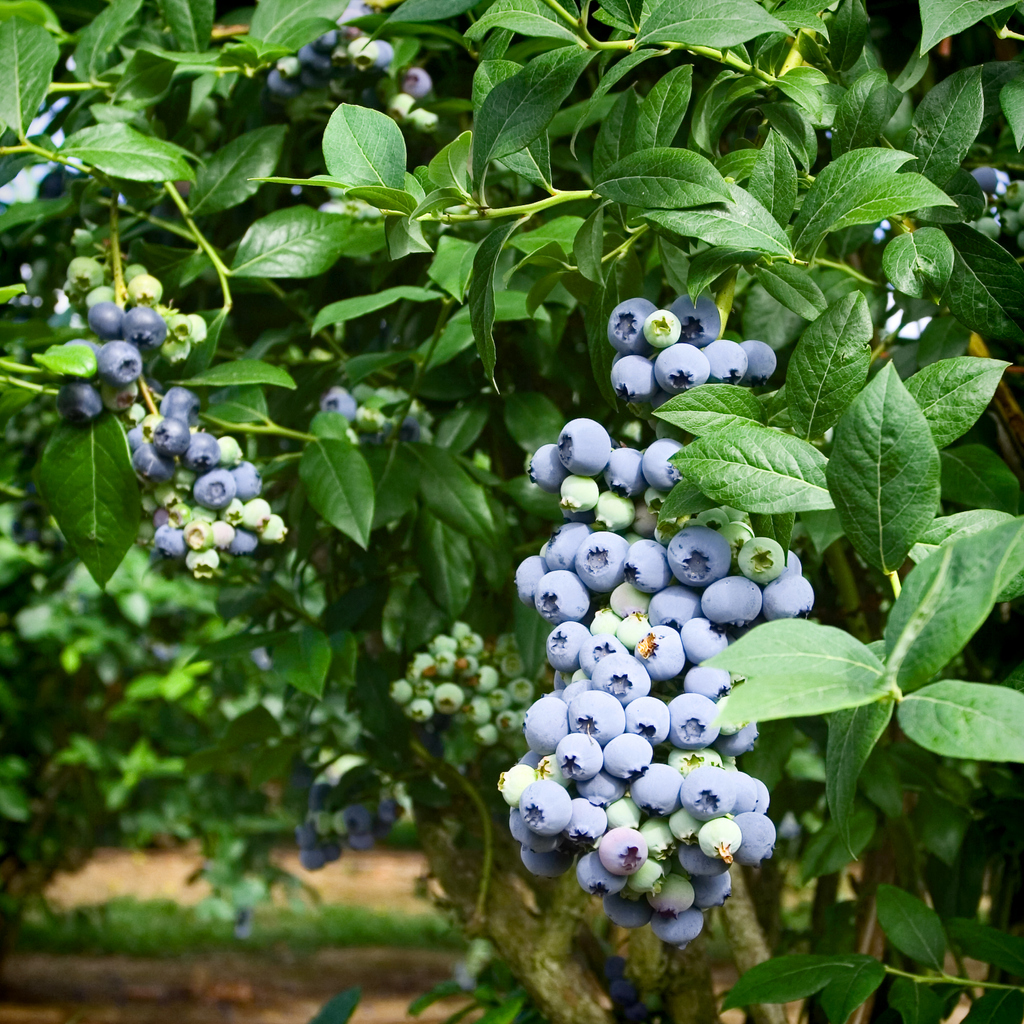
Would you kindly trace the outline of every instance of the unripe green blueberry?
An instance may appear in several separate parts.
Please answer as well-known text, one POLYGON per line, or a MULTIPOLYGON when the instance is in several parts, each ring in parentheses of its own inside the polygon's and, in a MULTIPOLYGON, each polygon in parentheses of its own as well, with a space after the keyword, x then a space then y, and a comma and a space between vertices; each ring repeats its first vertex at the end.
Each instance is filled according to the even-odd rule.
POLYGON ((191 341, 187 338, 182 339, 171 336, 170 336, 161 344, 160 351, 161 355, 171 364, 177 364, 186 360, 191 352, 191 341))
POLYGON ((521 706, 532 702, 535 691, 534 684, 528 679, 524 677, 519 677, 510 683, 508 689, 512 702, 517 705, 521 706))
POLYGON ((554 754, 543 757, 538 764, 537 773, 539 778, 545 778, 555 782, 564 788, 568 789, 572 782, 563 775, 554 754))
POLYGON ((511 696, 505 688, 498 688, 488 693, 487 698, 493 711, 501 711, 511 706, 511 696))
POLYGON ((216 550, 210 549, 201 551, 193 550, 188 552, 186 556, 186 565, 197 579, 212 578, 214 571, 219 565, 219 556, 216 550))
POLYGON ((433 131, 437 126, 439 122, 439 118, 437 114, 422 108, 418 108, 410 113, 407 119, 409 124, 418 131, 427 132, 433 131))
POLYGON ((489 701, 486 697, 476 696, 470 700, 467 711, 467 715, 472 724, 477 725, 481 725, 485 724, 491 720, 492 712, 489 701))
POLYGON ((570 683, 576 682, 589 679, 589 677, 584 669, 580 668, 573 673, 570 679, 570 683))
POLYGON ((235 536, 235 528, 223 520, 218 520, 212 524, 214 544, 217 548, 223 550, 229 548, 235 536))
POLYGON ((67 274, 68 279, 79 290, 85 292, 100 286, 104 283, 104 268, 96 259, 86 256, 79 256, 72 259, 68 265, 67 274))
POLYGON ((511 807, 518 807, 523 791, 530 785, 537 780, 537 772, 527 764, 516 764, 499 776, 498 789, 507 804, 511 807))
POLYGON ((614 635, 623 620, 609 608, 605 608, 598 611, 595 615, 590 628, 590 632, 594 635, 609 634, 614 635))
POLYGON ((151 275, 144 273, 133 277, 127 288, 129 296, 133 304, 137 305, 154 306, 161 301, 163 294, 163 288, 161 282, 151 275))
POLYGON ((87 250, 93 246, 94 240, 92 232, 83 228, 75 228, 72 234, 72 245, 78 250, 87 250))
POLYGON ((1006 206, 1012 209, 1019 209, 1024 203, 1024 182, 1017 180, 1011 182, 1006 191, 1003 198, 1006 206))
POLYGON ((1014 235, 1021 229, 1021 217, 1019 211, 1011 209, 1006 209, 1003 213, 1001 218, 1002 228, 1002 233, 1006 235, 1014 235))
POLYGON ((435 655, 435 665, 437 676, 443 679, 450 679, 454 676, 457 657, 454 652, 446 650, 438 650, 435 655))
POLYGON ((153 493, 155 499, 160 506, 168 509, 177 504, 180 500, 180 496, 177 490, 171 482, 166 482, 157 485, 154 489, 153 493))
POLYGON ((624 582, 615 588, 610 595, 610 606, 613 612, 624 619, 629 615, 639 613, 646 614, 651 601, 652 595, 641 591, 630 584, 624 582))
POLYGON ((677 316, 670 311, 659 309, 649 315, 644 322, 643 332, 648 344, 657 349, 667 348, 679 341, 681 334, 681 324, 677 316))
POLYGON ((589 477, 570 475, 563 480, 560 490, 561 497, 560 505, 563 509, 573 512, 589 511, 596 506, 600 495, 599 487, 595 480, 589 477))
POLYGON ((452 624, 451 635, 461 646, 461 641, 472 634, 472 628, 466 623, 462 621, 457 621, 452 624))
POLYGON ((480 667, 478 681, 476 689, 479 694, 488 694, 495 690, 500 681, 500 676, 496 668, 490 665, 485 665, 480 667))
POLYGON ((90 290, 85 297, 85 304, 87 309, 100 302, 116 302, 116 293, 112 287, 105 285, 101 285, 90 290))
POLYGON ((731 521, 719 531, 730 544, 733 562, 737 560, 741 549, 747 541, 753 539, 753 529, 744 523, 739 521, 731 521))
POLYGON ((191 339, 191 324, 187 315, 175 313, 165 317, 169 337, 187 341, 191 339))
POLYGON ((458 659, 456 663, 456 667, 460 675, 466 679, 468 685, 474 686, 476 677, 479 670, 479 661, 475 656, 462 654, 458 659))
POLYGON ((282 543, 287 536, 288 530, 282 518, 278 515, 272 514, 266 521, 263 527, 258 531, 260 540, 266 543, 282 543))
POLYGON ((218 439, 218 445, 220 452, 220 465, 228 468, 236 466, 242 460, 243 454, 241 448, 237 440, 234 437, 226 436, 218 439))
POLYGON ((661 863, 652 857, 648 857, 644 864, 635 872, 629 876, 626 887, 640 893, 655 893, 659 892, 664 878, 665 872, 661 863))
POLYGON ((191 326, 190 338, 193 344, 200 344, 206 340, 208 328, 205 319, 198 314, 192 313, 187 315, 191 326))
POLYGON ((667 547, 671 540, 682 527, 682 524, 679 519, 671 520, 663 520, 659 519, 654 532, 653 538, 659 543, 667 547))
POLYGON ((456 684, 451 682, 439 685, 434 692, 434 706, 439 713, 453 715, 460 710, 465 700, 464 690, 456 684))
POLYGON ((404 678, 392 682, 389 691, 392 700, 401 705, 407 705, 413 698, 413 686, 404 678))
POLYGON ((453 636, 446 634, 438 634, 429 642, 428 649, 435 655, 439 652, 443 651, 454 655, 458 649, 458 640, 453 636))
POLYGON ((664 878, 659 892, 652 903, 656 912, 659 908, 659 903, 676 911, 685 909, 692 905, 694 897, 694 892, 692 884, 683 874, 671 873, 664 878))
POLYGON ((426 652, 418 652, 413 658, 409 671, 411 678, 419 678, 425 675, 432 675, 436 672, 434 659, 432 655, 426 652))
POLYGON ((696 750, 688 750, 672 749, 667 758, 667 763, 672 767, 677 769, 681 775, 686 776, 694 769, 706 766, 721 767, 722 761, 721 755, 712 748, 703 748, 696 750))
POLYGON ((514 733, 521 732, 524 719, 523 711, 511 709, 506 709, 499 712, 495 715, 494 723, 501 733, 514 733))
POLYGON ((218 518, 218 512, 199 506, 192 507, 192 517, 193 521, 203 521, 212 525, 218 518))
POLYGON ((410 113, 415 104, 415 100, 412 96, 401 92, 394 95, 389 101, 387 105, 387 114, 401 123, 410 113))
POLYGON ((690 843, 696 841, 698 834, 704 823, 693 816, 684 808, 680 808, 668 818, 669 828, 675 838, 680 841, 690 843))
POLYGON ((141 421, 140 426, 142 431, 143 439, 146 443, 152 443, 153 439, 153 432, 158 424, 164 419, 160 414, 149 414, 141 421))
POLYGON ((500 671, 507 677, 514 677, 520 675, 523 670, 522 660, 517 652, 511 651, 503 655, 499 664, 500 671))
POLYGON ((136 543, 142 546, 148 546, 153 540, 155 536, 155 527, 150 519, 144 518, 140 522, 137 532, 136 539, 136 543))
POLYGON ((427 678, 421 678, 413 681, 414 696, 417 698, 432 699, 434 693, 437 686, 427 678))
POLYGON ((749 513, 726 505, 719 506, 728 516, 731 522, 743 522, 749 526, 749 513))
POLYGON ((141 496, 140 500, 143 511, 151 514, 156 511, 158 506, 152 494, 144 491, 141 496))
POLYGON ((773 539, 762 537, 754 537, 743 545, 736 561, 741 573, 754 582, 763 586, 781 576, 785 569, 786 555, 781 546, 773 539))
POLYGON ((702 511, 696 518, 696 522, 700 525, 704 525, 716 530, 721 530, 731 521, 726 511, 718 507, 702 511))
POLYGON ((660 512, 663 503, 667 494, 652 487, 648 487, 644 492, 643 499, 648 511, 656 515, 660 512))
POLYGON ((474 739, 477 744, 481 746, 487 747, 495 745, 499 739, 499 734, 497 728, 492 724, 490 723, 477 727, 474 733, 474 739))
POLYGON ((242 525, 243 511, 244 507, 240 499, 235 498, 220 513, 220 518, 231 525, 236 527, 242 525))
POLYGON ((630 797, 626 796, 610 804, 606 809, 609 829, 622 827, 635 829, 639 827, 641 819, 641 812, 638 806, 630 797))
POLYGON ((192 509, 181 501, 168 508, 170 524, 182 528, 190 522, 192 518, 192 509))
POLYGON ((974 226, 976 230, 993 240, 997 240, 1000 233, 1000 227, 998 222, 992 217, 982 217, 975 222, 974 226))
POLYGON ((175 470, 174 481, 175 485, 184 491, 191 491, 197 477, 193 471, 189 470, 183 466, 179 465, 175 470))
POLYGON ((656 817, 648 820, 638 829, 647 842, 650 856, 659 860, 663 859, 674 851, 677 841, 672 832, 667 818, 656 817))
POLYGON ((128 264, 123 269, 123 277, 127 285, 137 277, 147 274, 147 270, 145 266, 141 264, 128 264))
POLYGON ((359 71, 365 71, 374 65, 379 55, 379 48, 376 42, 365 37, 361 37, 350 42, 347 50, 349 59, 359 71))
POLYGON ((135 426, 140 424, 147 414, 144 406, 140 404, 135 404, 128 410, 127 419, 131 426, 135 426))
POLYGON ((740 828, 730 818, 720 817, 706 822, 701 828, 698 835, 698 839, 701 850, 708 857, 720 859, 727 863, 732 863, 734 854, 740 847, 742 840, 742 834, 740 828))
POLYGON ((629 650, 633 650, 636 646, 650 631, 650 625, 647 615, 642 613, 635 613, 625 617, 616 630, 615 635, 629 650))
POLYGON ((635 532, 640 538, 652 538, 656 531, 658 524, 657 514, 648 509, 644 499, 636 499, 634 503, 635 518, 632 525, 635 532))
POLYGON ((635 518, 635 509, 633 501, 629 498, 617 495, 610 491, 600 493, 595 508, 595 525, 610 531, 617 532, 628 529, 632 524, 635 518))
POLYGON ((468 656, 478 656, 484 651, 484 642, 482 637, 474 632, 472 632, 465 637, 459 639, 459 648, 462 653, 468 656))
POLYGON ((138 394, 138 385, 134 381, 126 385, 118 387, 105 384, 101 384, 100 391, 104 406, 109 410, 115 412, 123 412, 130 408, 138 394))
POLYGON ((434 714, 434 708, 433 704, 429 699, 423 698, 416 698, 406 705, 404 709, 405 715, 417 723, 424 723, 430 721, 434 714))
POLYGON ((301 66, 300 62, 296 56, 287 56, 278 60, 275 66, 280 75, 285 78, 289 78, 297 76, 301 70, 301 66))
POLYGON ((272 513, 271 507, 265 499, 255 498, 244 504, 242 515, 242 525, 249 530, 261 530, 267 523, 272 513))
POLYGON ((194 551, 201 551, 210 549, 214 544, 213 525, 202 520, 195 518, 184 527, 184 537, 186 545, 194 551))

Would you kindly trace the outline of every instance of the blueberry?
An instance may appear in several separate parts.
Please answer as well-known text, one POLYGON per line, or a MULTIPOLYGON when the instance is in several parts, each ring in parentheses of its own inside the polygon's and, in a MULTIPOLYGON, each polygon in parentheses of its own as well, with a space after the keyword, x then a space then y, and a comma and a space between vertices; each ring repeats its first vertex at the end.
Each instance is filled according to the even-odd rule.
POLYGON ((646 491, 647 483, 642 472, 642 453, 633 448, 617 448, 612 451, 604 475, 605 483, 614 494, 624 497, 633 497, 646 491))
POLYGON ((569 731, 567 716, 567 705, 558 697, 551 695, 542 697, 529 708, 525 714, 523 729, 527 744, 531 750, 544 756, 554 753, 560 740, 566 736, 569 731))
POLYGON ((585 586, 594 593, 609 593, 623 582, 627 554, 630 549, 628 542, 618 534, 606 531, 588 534, 576 552, 574 567, 577 574, 585 586))
POLYGON ((774 539, 763 537, 755 537, 745 542, 738 555, 737 563, 741 573, 747 578, 762 586, 767 584, 781 576, 785 572, 786 554, 782 548, 774 539))
POLYGON ((683 948, 697 937, 703 928, 704 918, 700 910, 692 907, 675 916, 654 915, 651 920, 651 930, 661 941, 679 948, 683 948))
POLYGON ((132 464, 137 474, 145 479, 155 483, 160 483, 168 481, 173 477, 176 467, 174 459, 160 454, 150 443, 143 443, 134 452, 132 456, 132 464))
POLYGON ((575 567, 576 557, 581 546, 591 534, 585 524, 573 523, 568 523, 554 530, 547 544, 544 559, 550 571, 559 570, 573 571, 575 567))
POLYGON ((543 490, 549 493, 559 493, 562 481, 569 475, 569 471, 559 457, 559 449, 557 444, 546 444, 537 449, 532 458, 529 473, 530 479, 543 490))
POLYGON ((762 815, 766 814, 770 803, 770 794, 767 787, 763 781, 757 778, 753 779, 757 794, 754 811, 758 814, 762 815))
POLYGON ((680 773, 668 765, 659 763, 651 765, 643 777, 632 784, 630 788, 630 794, 635 803, 648 814, 666 817, 678 810, 680 805, 680 773))
POLYGON ((137 426, 130 429, 127 434, 127 438, 129 446, 131 452, 133 452, 143 443, 144 439, 143 432, 141 426, 137 426))
POLYGON ((586 854, 578 861, 576 869, 577 880, 581 888, 591 895, 604 896, 614 893, 618 893, 626 884, 627 876, 613 874, 604 867, 597 852, 593 851, 586 854))
POLYGON ((625 726, 625 714, 622 704, 611 694, 598 690, 589 690, 572 699, 568 706, 568 722, 570 731, 588 734, 604 747, 611 739, 623 733, 625 726))
POLYGON ((704 353, 692 345, 680 343, 664 350, 659 354, 654 364, 655 378, 660 387, 671 396, 706 383, 711 373, 710 363, 704 353))
POLYGON ((645 321, 657 309, 653 303, 643 298, 632 298, 619 303, 613 310, 609 318, 607 332, 608 340, 617 351, 624 354, 643 354, 650 351, 650 346, 644 335, 643 329, 645 321))
POLYGON ((655 745, 662 742, 667 738, 670 726, 670 715, 666 704, 660 699, 649 696, 644 696, 632 701, 626 706, 625 721, 625 729, 627 733, 632 733, 642 737, 650 744, 655 745))
POLYGON ((651 628, 635 647, 634 655, 639 662, 645 666, 652 680, 661 681, 672 679, 681 673, 685 666, 686 658, 680 634, 676 629, 666 625, 656 625, 651 628))
POLYGON ((338 45, 339 35, 338 30, 331 30, 318 37, 310 45, 318 54, 325 54, 329 56, 338 45))
POLYGON ((742 834, 738 826, 730 819, 726 817, 719 817, 706 822, 700 829, 698 835, 698 841, 701 851, 707 856, 713 859, 717 858, 722 860, 728 864, 732 862, 735 851, 739 849, 742 842, 742 834))
POLYGON ((603 471, 608 464, 611 454, 611 443, 607 432, 603 426, 591 419, 580 418, 568 422, 559 435, 558 454, 563 465, 571 473, 579 475, 595 476, 603 471))
POLYGON ((297 56, 303 68, 311 70, 320 76, 330 76, 333 66, 329 55, 333 47, 323 51, 316 44, 316 42, 302 46, 297 52, 297 56))
POLYGON ((401 87, 402 91, 418 100, 425 98, 432 89, 432 82, 431 77, 425 69, 418 67, 411 67, 406 72, 402 80, 401 87))
POLYGON ((763 813, 746 812, 736 815, 735 822, 742 834, 742 842, 734 857, 736 863, 748 866, 757 866, 763 860, 772 856, 776 839, 776 830, 772 821, 763 813))
POLYGON ((308 850, 316 848, 318 841, 317 831, 314 822, 307 821, 295 827, 294 831, 295 841, 300 850, 308 850))
POLYGON ((688 660, 698 665, 726 649, 730 641, 723 628, 702 617, 694 617, 683 625, 680 634, 688 660))
POLYGON ((996 194, 999 182, 996 169, 988 166, 975 168, 969 172, 984 192, 991 196, 996 194))
POLYGON ((660 891, 648 897, 648 901, 657 915, 668 918, 677 917, 692 906, 693 900, 693 888, 689 880, 679 874, 671 874, 665 880, 660 891))
POLYGON ((799 557, 791 550, 787 554, 786 565, 784 575, 792 575, 801 576, 803 572, 802 563, 799 557))
POLYGON ((626 732, 610 740, 604 749, 604 770, 614 777, 632 782, 642 777, 650 767, 653 754, 653 749, 650 743, 640 735, 626 732))
POLYGON ((260 495, 262 488, 262 481, 260 473, 252 463, 243 461, 229 471, 235 483, 236 495, 242 502, 247 502, 260 495))
POLYGON ((251 555, 258 545, 258 539, 257 535, 246 530, 242 529, 236 527, 234 536, 228 549, 232 555, 241 556, 251 555))
POLYGON ((188 449, 191 439, 191 434, 187 425, 181 420, 165 417, 156 426, 153 431, 153 446, 162 455, 172 457, 181 455, 188 449))
POLYGON ((646 841, 640 832, 631 828, 613 828, 606 833, 601 840, 598 850, 601 863, 610 873, 620 876, 632 875, 643 866, 648 856, 648 849, 646 841))
POLYGON ((735 780, 737 785, 737 798, 732 811, 734 815, 754 811, 758 802, 759 794, 755 779, 743 771, 737 771, 735 780))
POLYGON ((533 783, 525 789, 520 800, 520 812, 528 828, 542 836, 553 836, 558 834, 568 825, 572 815, 572 802, 567 790, 553 780, 545 779, 533 783))
POLYGON ((720 875, 712 876, 694 876, 692 880, 694 891, 694 907, 699 911, 722 905, 731 894, 731 875, 726 872, 720 875))
POLYGON ((93 305, 88 312, 88 325, 100 339, 104 341, 122 339, 122 325, 125 314, 119 306, 112 302, 100 302, 93 305))
POLYGON ((304 92, 302 86, 297 80, 286 78, 278 69, 274 68, 268 74, 266 83, 268 91, 273 98, 285 101, 296 98, 304 92))
POLYGON ((569 733, 560 740, 554 752, 556 762, 564 778, 579 782, 594 778, 602 769, 603 761, 602 748, 594 739, 582 733, 569 733))
POLYGON ((653 365, 650 360, 640 355, 626 355, 616 360, 612 367, 610 377, 612 387, 617 397, 626 402, 637 403, 649 402, 657 390, 653 365))
POLYGON ((546 562, 542 557, 535 555, 526 558, 518 567, 515 574, 515 583, 519 599, 523 604, 529 607, 534 607, 536 587, 541 578, 549 571, 546 562))
POLYGON ((645 899, 628 899, 614 892, 603 897, 602 905, 605 915, 615 924, 623 928, 633 929, 642 927, 651 921, 652 911, 650 906, 645 899))
POLYGON ((680 341, 702 348, 717 339, 721 331, 721 316, 713 300, 706 296, 698 299, 696 305, 685 295, 676 299, 668 309, 679 319, 681 326, 680 341))
POLYGON ((557 877, 567 872, 573 864, 573 858, 571 854, 558 850, 542 853, 535 853, 524 846, 521 850, 521 860, 528 871, 535 876, 552 878, 557 877))
POLYGON ((609 995, 614 1003, 624 1006, 630 1006, 638 1001, 638 995, 635 986, 629 981, 621 977, 611 983, 609 987, 609 995))
POLYGON ((595 668, 591 680, 592 690, 605 692, 613 696, 624 706, 636 698, 647 696, 651 688, 651 678, 645 667, 635 658, 627 653, 616 653, 602 659, 595 668))
POLYGON ((623 797, 627 786, 624 781, 611 776, 602 770, 592 778, 575 784, 578 794, 596 806, 605 808, 623 797))
POLYGON ((747 340, 740 344, 747 358, 747 369, 740 383, 749 386, 760 386, 766 384, 777 367, 777 358, 773 349, 764 342, 755 340, 747 340))
POLYGON ((678 846, 677 857, 681 865, 691 877, 720 875, 728 871, 729 865, 718 857, 707 857, 696 843, 683 842, 678 846))
POLYGON ((336 386, 330 388, 321 396, 319 404, 321 411, 333 412, 341 414, 350 422, 355 420, 358 406, 354 397, 344 387, 336 386))
POLYGON ((729 672, 716 668, 697 666, 688 671, 684 679, 684 692, 700 694, 715 702, 728 695, 731 690, 731 678, 729 672))
POLYGON ((553 668, 561 672, 574 672, 580 667, 579 652, 584 641, 590 638, 590 631, 579 622, 569 621, 558 626, 547 636, 546 647, 548 662, 553 668))
POLYGON ((399 440, 406 443, 415 443, 419 441, 422 433, 422 429, 418 420, 412 416, 407 416, 403 420, 399 428, 399 440))
POLYGON ((236 495, 236 487, 233 475, 227 470, 217 468, 197 478, 193 487, 193 494, 197 503, 205 508, 213 510, 219 510, 227 507, 236 495))
POLYGON ((814 600, 814 592, 812 586, 803 576, 785 574, 766 586, 763 593, 763 612, 766 619, 770 621, 786 618, 807 617, 813 608, 814 600))
POLYGON ((220 458, 220 449, 216 438, 209 433, 199 432, 191 435, 189 446, 182 457, 182 462, 188 470, 198 473, 205 473, 218 466, 220 458))
POLYGON ((643 474, 649 485, 660 491, 669 491, 682 479, 680 471, 668 460, 684 447, 680 442, 667 438, 654 441, 644 452, 642 463, 643 474))
POLYGON ((694 587, 705 587, 727 575, 731 564, 732 552, 728 541, 717 532, 705 526, 691 526, 682 530, 673 537, 668 546, 667 559, 673 575, 683 584, 694 587))
POLYGON ((377 68, 381 70, 387 70, 394 56, 394 51, 392 45, 388 42, 384 40, 377 40, 378 53, 374 63, 377 68))
MULTIPOLYGON (((682 781, 680 796, 683 807, 692 815, 699 820, 705 821, 728 814, 733 810, 737 796, 737 786, 732 773, 721 768, 708 766, 698 768, 690 772, 682 781)), ((697 699, 694 695, 684 695, 697 699)))
POLYGON ((599 661, 607 656, 617 653, 628 654, 628 649, 613 634, 596 634, 588 641, 584 641, 580 649, 580 667, 591 677, 599 661))
POLYGON ((758 736, 758 728, 756 723, 750 723, 735 733, 727 735, 721 735, 714 742, 715 749, 725 756, 737 757, 752 750, 758 736))
POLYGON ((57 411, 62 418, 74 424, 84 424, 94 419, 102 412, 104 407, 99 391, 84 381, 75 381, 61 386, 58 392, 56 402, 57 411))
POLYGON ((167 337, 167 326, 162 316, 149 306, 136 306, 124 314, 122 329, 125 340, 135 345, 141 350, 150 350, 159 347, 167 337))
POLYGON ((730 384, 739 384, 746 373, 748 365, 746 353, 738 343, 722 339, 711 343, 704 350, 711 370, 710 381, 730 384))
POLYGON ((718 714, 716 703, 700 694, 692 693, 684 693, 674 698, 668 705, 671 724, 669 734, 670 743, 679 749, 696 750, 709 746, 719 736, 719 728, 713 724, 718 714))
POLYGON ((370 833, 350 835, 348 838, 348 844, 351 849, 358 851, 368 851, 374 848, 375 842, 374 836, 370 833))
POLYGON ((700 593, 683 586, 673 585, 652 596, 647 616, 652 625, 665 625, 680 631, 685 622, 699 614, 700 608, 700 593))
POLYGON ((604 810, 592 804, 586 799, 578 797, 572 800, 572 816, 563 833, 570 842, 590 844, 595 842, 602 837, 607 828, 607 817, 604 810))
POLYGON ((576 574, 562 569, 546 573, 537 584, 535 599, 535 607, 542 617, 553 624, 559 624, 568 620, 580 621, 586 615, 589 608, 590 598, 589 593, 576 574))
POLYGON ((604 966, 604 976, 610 981, 623 978, 626 965, 626 961, 624 957, 618 956, 611 956, 606 959, 604 966))
POLYGON ((183 531, 166 524, 157 528, 154 538, 154 547, 164 558, 182 559, 186 554, 186 548, 183 531))
POLYGON ((722 625, 743 626, 753 621, 761 611, 762 599, 761 589, 756 583, 742 576, 730 576, 717 581, 709 586, 704 592, 701 601, 701 607, 705 617, 710 621, 722 625))
POLYGON ((510 810, 509 823, 510 832, 513 838, 523 846, 537 853, 545 853, 556 849, 559 844, 560 836, 542 836, 529 829, 519 810, 518 806, 510 810))
POLYGON ((199 397, 193 392, 183 387, 173 385, 165 394, 160 404, 160 414, 166 418, 173 418, 181 420, 191 427, 197 425, 200 402, 199 397))
POLYGON ((641 539, 630 545, 624 565, 624 580, 641 592, 653 594, 666 588, 669 584, 672 577, 664 548, 657 541, 641 539))

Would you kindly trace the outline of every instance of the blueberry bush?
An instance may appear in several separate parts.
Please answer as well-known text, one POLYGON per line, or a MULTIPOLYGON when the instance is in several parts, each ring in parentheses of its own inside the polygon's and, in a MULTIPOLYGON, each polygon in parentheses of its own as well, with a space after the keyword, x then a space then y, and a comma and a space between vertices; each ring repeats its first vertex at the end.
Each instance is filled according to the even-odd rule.
POLYGON ((291 830, 310 869, 371 845, 403 814, 412 819, 444 904, 472 941, 461 979, 490 1019, 605 1024, 615 1019, 712 1023, 723 1008, 746 1007, 756 1024, 782 1024, 793 1000, 815 1021, 1018 1024, 1024 1016, 1024 675, 1018 641, 1024 588, 1024 422, 1017 383, 1024 333, 1024 17, 1013 0, 400 0, 265 0, 238 10, 212 0, 14 0, 0 4, 0 419, 5 424, 3 575, 4 742, 0 771, 0 885, 13 914, 72 850, 88 851, 120 785, 150 815, 161 788, 124 782, 146 718, 104 695, 122 674, 76 633, 109 630, 114 602, 135 630, 107 636, 137 671, 144 646, 177 644, 171 682, 138 684, 134 694, 159 697, 167 750, 146 746, 143 773, 175 775, 182 816, 225 849, 224 912, 246 911, 266 885, 264 832, 237 828, 242 812, 291 830), (55 818, 47 779, 74 777, 84 809, 37 854, 55 818), (721 1002, 708 965, 725 941, 741 977, 721 1002), (114 747, 106 759, 78 738, 76 695, 114 747), (43 626, 56 638, 34 669, 24 646, 43 626), (136 607, 159 593, 177 610, 159 623, 136 607), (85 807, 106 785, 105 815, 85 807))

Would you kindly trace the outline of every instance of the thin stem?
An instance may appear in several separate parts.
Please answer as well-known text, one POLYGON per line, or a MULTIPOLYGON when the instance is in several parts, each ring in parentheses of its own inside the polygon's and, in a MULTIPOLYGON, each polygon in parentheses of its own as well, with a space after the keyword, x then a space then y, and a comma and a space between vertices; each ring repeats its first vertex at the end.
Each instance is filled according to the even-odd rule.
POLYGON ((144 378, 140 376, 138 380, 139 387, 141 392, 144 404, 152 415, 159 415, 157 406, 156 406, 153 395, 144 378))
POLYGON ((59 392, 56 388, 39 385, 15 377, 5 376, 0 376, 0 382, 39 394, 46 394, 55 395, 59 392))
POLYGON ((1016 32, 1004 26, 996 32, 998 38, 1005 39, 1024 40, 1024 35, 1016 32))
POLYGON ((148 212, 137 209, 127 204, 123 204, 121 209, 128 214, 189 241, 194 243, 195 239, 192 233, 178 224, 153 215, 148 212))
POLYGON ((48 372, 39 367, 25 365, 4 358, 0 358, 0 368, 12 372, 17 373, 40 374, 48 372))
POLYGON ((622 243, 601 258, 602 263, 619 257, 625 254, 636 242, 641 237, 649 230, 649 226, 645 224, 639 228, 622 243))
POLYGON ((13 155, 32 151, 28 145, 14 145, 8 146, 0 147, 0 156, 13 155))
POLYGON ((117 198, 115 194, 112 198, 110 205, 110 242, 111 264, 116 303, 123 308, 127 301, 128 295, 124 277, 122 257, 120 243, 119 219, 117 198))
POLYGON ((292 430, 269 421, 265 425, 257 424, 244 424, 229 422, 207 414, 200 414, 200 418, 205 422, 224 429, 228 431, 261 435, 273 435, 311 443, 319 439, 315 435, 292 430))
POLYGON ((97 89, 104 89, 107 87, 104 83, 92 81, 86 82, 51 82, 47 91, 50 93, 59 93, 87 91, 97 89))
POLYGON ((950 975, 943 973, 933 976, 916 974, 898 969, 886 964, 883 967, 887 973, 896 976, 910 979, 917 983, 924 984, 952 984, 972 988, 983 988, 1005 990, 1023 990, 1024 986, 984 981, 950 975))
POLYGON ((850 265, 842 261, 836 261, 819 257, 814 260, 815 264, 842 271, 850 276, 863 283, 873 286, 879 286, 880 282, 870 278, 850 265))
POLYGON ((779 81, 778 77, 762 70, 732 53, 710 47, 698 46, 689 46, 684 44, 667 42, 660 45, 673 49, 681 49, 698 56, 702 56, 753 75, 768 84, 775 85, 779 81))
POLYGON ((482 219, 495 219, 513 216, 522 216, 526 217, 563 203, 593 198, 592 189, 559 191, 549 197, 530 204, 494 209, 481 207, 478 212, 470 214, 448 214, 424 215, 418 220, 436 220, 448 223, 475 221, 482 219))
POLYGON ((229 313, 233 304, 228 278, 230 272, 221 259, 215 248, 206 238, 195 223, 187 206, 172 182, 165 180, 164 185, 165 190, 178 208, 195 241, 211 261, 217 274, 223 297, 223 310, 229 313))
POLYGON ((27 497, 27 492, 10 484, 0 483, 0 492, 16 499, 23 499, 27 497))
POLYGON ((896 600, 900 597, 902 586, 897 570, 887 574, 896 600))

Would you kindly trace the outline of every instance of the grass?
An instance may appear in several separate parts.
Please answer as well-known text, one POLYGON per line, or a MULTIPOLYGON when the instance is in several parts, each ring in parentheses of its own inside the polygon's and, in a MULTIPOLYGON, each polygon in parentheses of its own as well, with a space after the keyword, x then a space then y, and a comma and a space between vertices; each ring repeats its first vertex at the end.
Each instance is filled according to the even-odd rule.
POLYGON ((401 948, 459 949, 463 939, 443 918, 431 914, 413 915, 379 912, 352 906, 323 905, 306 909, 262 906, 255 913, 251 935, 243 941, 234 937, 232 922, 207 918, 192 907, 184 907, 172 901, 119 898, 102 905, 62 912, 40 909, 30 912, 23 924, 18 944, 19 951, 61 954, 123 954, 158 957, 219 950, 246 952, 285 947, 302 951, 325 947, 382 946, 401 948))

